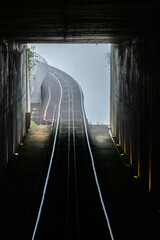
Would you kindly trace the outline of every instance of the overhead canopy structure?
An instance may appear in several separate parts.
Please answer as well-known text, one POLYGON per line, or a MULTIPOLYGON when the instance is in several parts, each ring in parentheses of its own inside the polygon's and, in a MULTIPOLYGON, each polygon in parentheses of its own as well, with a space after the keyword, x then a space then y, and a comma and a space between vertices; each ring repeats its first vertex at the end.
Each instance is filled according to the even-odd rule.
POLYGON ((22 42, 38 42, 79 43, 112 42, 123 41, 129 38, 142 35, 146 32, 157 31, 160 21, 160 4, 156 1, 150 1, 132 0, 128 1, 124 0, 71 0, 62 1, 60 0, 54 1, 10 1, 8 0, 3 3, 0 9, 0 38, 5 39, 16 40, 22 42))

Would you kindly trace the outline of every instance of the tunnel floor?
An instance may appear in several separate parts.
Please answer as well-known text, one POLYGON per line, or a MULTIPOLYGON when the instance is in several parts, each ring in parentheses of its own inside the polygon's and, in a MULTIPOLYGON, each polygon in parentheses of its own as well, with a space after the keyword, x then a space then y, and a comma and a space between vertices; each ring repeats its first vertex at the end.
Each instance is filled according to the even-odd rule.
MULTIPOLYGON (((160 222, 149 207, 144 199, 138 191, 134 183, 130 178, 122 161, 110 137, 107 126, 90 126, 90 134, 94 157, 99 180, 104 200, 111 224, 115 239, 156 239, 160 234, 160 222)), ((1 239, 7 240, 8 239, 27 239, 28 234, 31 232, 33 227, 39 202, 37 201, 38 197, 41 193, 47 162, 47 149, 49 145, 50 134, 51 134, 49 126, 39 126, 31 128, 21 148, 14 164, 8 170, 7 177, 0 187, 1 194, 0 203, 0 227, 1 239)))
POLYGON ((158 216, 154 213, 152 207, 138 187, 136 183, 130 176, 118 152, 115 147, 109 134, 109 129, 105 126, 90 126, 90 137, 91 135, 93 153, 99 180, 102 192, 111 223, 112 229, 116 240, 117 239, 157 239, 160 237, 160 220, 158 216))

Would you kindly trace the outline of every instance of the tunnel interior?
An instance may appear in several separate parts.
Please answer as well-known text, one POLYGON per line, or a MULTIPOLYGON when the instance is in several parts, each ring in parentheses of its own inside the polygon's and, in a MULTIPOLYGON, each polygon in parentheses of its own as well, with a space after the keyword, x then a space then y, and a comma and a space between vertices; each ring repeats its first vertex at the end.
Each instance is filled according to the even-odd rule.
POLYGON ((28 131, 27 118, 30 111, 29 104, 27 49, 26 44, 34 42, 43 43, 111 43, 111 79, 110 102, 110 125, 112 137, 120 150, 125 156, 125 162, 131 172, 133 177, 140 185, 148 198, 154 201, 157 213, 160 207, 160 183, 159 142, 160 129, 159 124, 159 105, 160 89, 159 70, 160 48, 159 41, 160 9, 160 5, 154 1, 130 1, 130 4, 126 1, 96 1, 74 1, 59 2, 55 4, 50 2, 46 3, 40 2, 24 3, 8 3, 6 1, 0 11, 0 115, 0 178, 3 179, 8 164, 12 164, 13 157, 20 143, 28 131))

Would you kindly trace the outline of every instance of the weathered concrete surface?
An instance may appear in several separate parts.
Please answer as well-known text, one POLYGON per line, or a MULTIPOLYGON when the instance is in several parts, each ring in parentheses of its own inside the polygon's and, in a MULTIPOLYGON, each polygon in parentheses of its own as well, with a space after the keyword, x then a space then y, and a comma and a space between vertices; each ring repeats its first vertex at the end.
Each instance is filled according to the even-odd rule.
POLYGON ((30 211, 37 206, 33 201, 38 191, 39 184, 42 179, 42 174, 45 168, 47 153, 51 130, 49 126, 41 126, 33 127, 31 128, 25 140, 24 145, 20 147, 19 151, 19 155, 16 157, 14 165, 8 169, 8 173, 4 181, 1 183, 0 188, 1 195, 0 202, 0 227, 1 239, 8 240, 12 239, 21 240, 26 237, 26 232, 23 232, 25 225, 27 223, 27 218, 30 214, 33 218, 34 214, 30 211))
POLYGON ((26 130, 25 129, 25 114, 27 110, 26 107, 26 88, 27 90, 26 81, 26 46, 24 45, 12 42, 2 41, 0 44, 0 178, 2 177, 5 171, 6 165, 10 162, 17 147, 21 140, 25 134, 26 130))
POLYGON ((145 1, 141 0, 129 0, 131 1, 117 0, 113 1, 107 0, 90 0, 86 1, 82 0, 73 0, 45 1, 37 0, 19 2, 18 0, 14 1, 6 0, 0 8, 0 38, 4 38, 26 42, 44 42, 75 43, 73 42, 82 43, 86 43, 91 42, 98 43, 123 41, 137 35, 143 35, 145 31, 155 32, 155 31, 159 32, 160 16, 160 4, 154 0, 145 1))
POLYGON ((35 61, 35 65, 34 67, 35 69, 33 73, 31 73, 31 76, 32 74, 30 83, 31 93, 31 104, 34 103, 40 103, 41 101, 41 86, 44 80, 47 79, 48 75, 48 67, 47 63, 44 63, 35 61))
MULTIPOLYGON (((41 90, 42 92, 42 84, 43 86, 45 81, 46 83, 48 80, 48 67, 47 62, 43 61, 44 62, 37 61, 36 55, 35 54, 35 59, 33 69, 31 73, 30 88, 31 89, 30 94, 31 112, 31 120, 35 122, 37 124, 41 124, 42 122, 42 108, 43 102, 42 95, 41 90)), ((45 93, 47 95, 48 90, 48 86, 47 88, 45 93)))
POLYGON ((160 164, 158 156, 159 154, 159 137, 160 133, 159 120, 159 116, 160 80, 159 62, 160 54, 159 39, 157 35, 151 36, 149 35, 142 38, 136 39, 130 42, 119 45, 114 45, 112 48, 111 61, 111 116, 110 122, 112 133, 115 138, 116 143, 120 145, 121 149, 128 159, 125 163, 131 165, 133 176, 137 177, 141 182, 145 191, 157 201, 157 211, 158 213, 160 198, 160 173, 159 175, 160 164))
POLYGON ((121 240, 130 240, 134 239, 138 240, 143 239, 158 239, 160 236, 160 231, 159 226, 160 222, 158 218, 152 214, 152 209, 150 204, 146 202, 138 190, 136 186, 132 180, 120 156, 113 143, 109 134, 107 126, 93 125, 89 126, 90 131, 90 135, 92 142, 92 146, 96 168, 100 185, 104 199, 105 205, 108 212, 111 225, 115 239, 121 240))

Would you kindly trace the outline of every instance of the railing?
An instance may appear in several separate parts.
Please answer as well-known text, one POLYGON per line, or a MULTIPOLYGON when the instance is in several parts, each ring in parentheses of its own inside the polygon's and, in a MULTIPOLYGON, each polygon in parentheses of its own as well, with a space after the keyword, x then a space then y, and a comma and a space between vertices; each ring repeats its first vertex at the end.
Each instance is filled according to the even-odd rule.
POLYGON ((37 53, 34 53, 34 59, 36 62, 45 63, 43 64, 48 64, 46 60, 41 56, 37 53))

